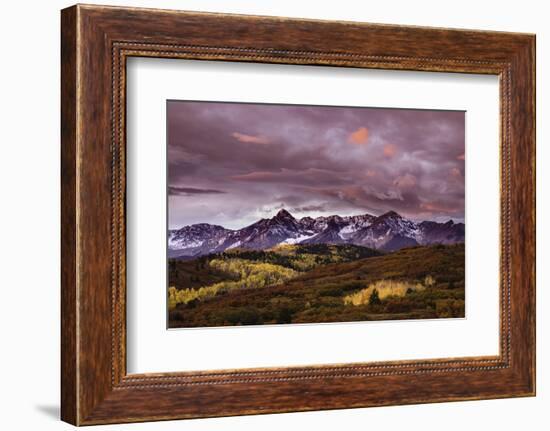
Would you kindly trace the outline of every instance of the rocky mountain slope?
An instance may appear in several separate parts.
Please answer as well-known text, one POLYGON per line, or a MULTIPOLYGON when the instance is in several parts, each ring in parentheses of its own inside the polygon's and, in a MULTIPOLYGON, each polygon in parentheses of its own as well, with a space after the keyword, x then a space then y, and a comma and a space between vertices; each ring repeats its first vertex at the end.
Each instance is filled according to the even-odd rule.
POLYGON ((213 253, 217 253, 236 248, 256 250, 265 250, 280 244, 352 244, 387 251, 391 251, 417 245, 464 243, 465 229, 464 223, 455 223, 450 219, 446 224, 432 221, 415 222, 405 218, 392 210, 378 217, 368 214, 353 216, 333 216, 313 218, 307 217, 297 219, 283 209, 270 219, 262 219, 248 226, 238 230, 230 230, 221 226, 202 223, 168 231, 168 255, 172 258, 192 258, 213 253))

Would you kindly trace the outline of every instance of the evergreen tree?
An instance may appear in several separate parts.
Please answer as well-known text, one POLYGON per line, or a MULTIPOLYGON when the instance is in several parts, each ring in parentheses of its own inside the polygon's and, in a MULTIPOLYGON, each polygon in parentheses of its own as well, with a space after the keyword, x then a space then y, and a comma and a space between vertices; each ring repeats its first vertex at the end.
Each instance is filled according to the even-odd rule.
POLYGON ((374 289, 371 294, 369 300, 369 305, 376 305, 381 304, 381 301, 379 297, 378 290, 376 289, 374 289))

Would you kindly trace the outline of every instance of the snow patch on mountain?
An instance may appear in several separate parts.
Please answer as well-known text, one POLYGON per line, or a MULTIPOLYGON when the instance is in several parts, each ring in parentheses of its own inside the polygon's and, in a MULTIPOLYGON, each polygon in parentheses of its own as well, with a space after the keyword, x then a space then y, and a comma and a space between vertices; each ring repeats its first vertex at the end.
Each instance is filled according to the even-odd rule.
POLYGON ((174 249, 193 248, 200 247, 204 242, 205 241, 199 240, 194 240, 186 241, 185 238, 175 239, 172 237, 171 239, 170 237, 168 243, 170 248, 174 249))
POLYGON ((282 244, 297 244, 302 242, 317 235, 317 233, 314 233, 310 234, 303 234, 295 238, 289 238, 282 242, 282 244))
POLYGON ((227 247, 226 250, 236 248, 240 246, 241 245, 241 241, 238 241, 234 243, 227 247))

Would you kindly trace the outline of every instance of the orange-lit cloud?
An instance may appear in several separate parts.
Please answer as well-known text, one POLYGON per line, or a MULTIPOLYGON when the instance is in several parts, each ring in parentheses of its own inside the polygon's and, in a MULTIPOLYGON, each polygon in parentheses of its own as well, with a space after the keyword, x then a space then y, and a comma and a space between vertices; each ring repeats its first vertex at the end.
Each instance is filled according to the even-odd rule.
POLYGON ((458 157, 457 155, 457 160, 463 160, 461 161, 465 160, 465 154, 464 153, 460 154, 458 157))
POLYGON ((368 169, 365 174, 366 177, 371 178, 377 176, 377 172, 376 170, 368 169))
POLYGON ((270 142, 267 137, 262 136, 258 136, 243 134, 238 132, 234 132, 233 134, 232 132, 232 137, 233 137, 239 141, 244 143, 248 143, 265 145, 270 143, 270 142))
POLYGON ((457 168, 455 167, 451 169, 450 173, 452 177, 457 178, 461 178, 462 176, 460 170, 457 168))
POLYGON ((360 127, 360 128, 351 133, 348 137, 348 142, 353 144, 360 145, 366 145, 368 141, 369 132, 367 128, 365 127, 360 127))
POLYGON ((336 193, 340 199, 358 202, 365 198, 365 192, 361 187, 355 186, 344 187, 336 193))
POLYGON ((397 152, 397 147, 393 144, 386 144, 383 149, 383 152, 384 156, 391 158, 395 156, 397 152))
POLYGON ((454 211, 455 207, 451 205, 446 205, 441 203, 435 202, 424 202, 420 204, 420 208, 427 211, 432 212, 445 212, 454 211))
POLYGON ((416 177, 408 173, 404 175, 396 178, 393 183, 396 186, 402 189, 406 189, 413 188, 416 184, 416 177))

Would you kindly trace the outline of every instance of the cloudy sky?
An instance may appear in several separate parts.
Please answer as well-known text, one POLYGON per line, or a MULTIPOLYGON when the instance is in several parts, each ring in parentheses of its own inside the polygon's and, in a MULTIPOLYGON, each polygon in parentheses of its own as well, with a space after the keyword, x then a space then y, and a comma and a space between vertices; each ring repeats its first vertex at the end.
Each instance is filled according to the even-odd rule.
POLYGON ((241 228, 262 218, 272 217, 280 208, 285 208, 297 217, 327 215, 381 214, 391 209, 414 220, 464 221, 464 150, 465 112, 369 108, 169 101, 167 106, 168 124, 168 200, 170 229, 203 222, 221 225, 228 228, 241 228))

